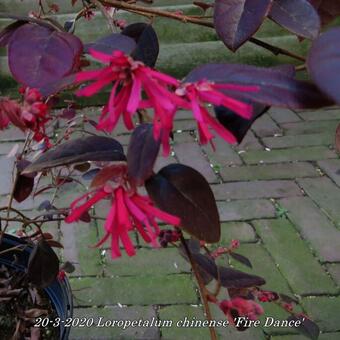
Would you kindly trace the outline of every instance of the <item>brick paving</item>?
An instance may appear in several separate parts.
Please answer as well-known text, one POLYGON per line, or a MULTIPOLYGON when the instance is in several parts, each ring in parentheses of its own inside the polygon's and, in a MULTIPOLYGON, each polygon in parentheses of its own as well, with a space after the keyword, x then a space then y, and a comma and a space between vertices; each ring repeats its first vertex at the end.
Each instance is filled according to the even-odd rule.
MULTIPOLYGON (((301 301, 300 309, 316 321, 322 331, 321 340, 340 339, 340 211, 340 159, 334 149, 334 132, 340 118, 340 109, 330 109, 311 112, 295 112, 284 109, 272 109, 256 122, 240 146, 232 147, 219 139, 216 140, 217 152, 213 152, 210 146, 201 147, 197 142, 194 123, 185 111, 175 125, 176 129, 172 155, 169 159, 159 158, 156 164, 156 169, 173 162, 181 162, 195 167, 207 178, 215 194, 222 224, 221 244, 227 245, 231 239, 238 239, 242 242, 239 252, 251 257, 253 270, 231 260, 231 266, 264 276, 267 281, 266 288, 294 295, 301 301)), ((70 276, 75 298, 75 316, 109 319, 140 319, 179 320, 185 317, 203 319, 203 313, 196 286, 188 265, 173 247, 157 250, 151 248, 133 234, 133 242, 139 249, 136 257, 130 258, 124 255, 121 260, 111 261, 108 249, 88 249, 102 236, 102 220, 93 220, 90 224, 82 223, 48 227, 64 245, 62 253, 63 259, 74 262, 77 270, 70 276)), ((70 339, 209 339, 209 331, 204 328, 189 329, 163 326, 146 328, 73 328, 70 339)), ((241 333, 230 327, 218 330, 220 339, 244 339, 299 340, 304 338, 294 330, 285 328, 253 328, 241 333)), ((11 130, 0 135, 0 166, 2 175, 10 173, 11 161, 5 156, 14 145, 22 142, 22 134, 11 130)), ((56 204, 65 206, 82 191, 69 183, 59 195, 56 204)), ((45 197, 25 201, 16 206, 31 213, 45 197)), ((266 315, 281 319, 287 316, 274 305, 265 305, 266 315)), ((6 181, 0 181, 0 203, 5 203, 10 187, 6 181)), ((128 137, 120 126, 118 139, 127 147, 128 137)), ((102 203, 96 210, 96 216, 105 217, 106 206, 102 203)), ((218 319, 225 318, 217 309, 213 308, 214 316, 218 319)), ((94 109, 84 111, 93 113, 99 110, 94 109)))

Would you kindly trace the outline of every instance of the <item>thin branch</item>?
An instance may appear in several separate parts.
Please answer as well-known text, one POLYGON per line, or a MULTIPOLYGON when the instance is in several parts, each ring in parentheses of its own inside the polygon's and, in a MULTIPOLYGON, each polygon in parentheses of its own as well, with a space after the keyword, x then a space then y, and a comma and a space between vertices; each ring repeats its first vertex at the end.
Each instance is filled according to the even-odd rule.
POLYGON ((198 284, 201 298, 204 308, 207 320, 209 321, 209 328, 211 339, 212 340, 217 340, 217 338, 216 331, 214 327, 210 326, 210 321, 212 321, 212 317, 207 297, 207 293, 206 288, 199 273, 197 269, 197 266, 195 262, 192 257, 192 255, 188 246, 182 234, 181 233, 180 240, 182 245, 185 251, 190 263, 198 284))
MULTIPOLYGON (((124 10, 136 13, 136 12, 147 13, 154 16, 166 17, 186 23, 186 22, 195 24, 207 27, 214 28, 214 23, 192 16, 188 16, 177 13, 165 11, 164 10, 132 4, 117 0, 97 0, 106 6, 110 6, 115 8, 124 10)), ((253 37, 249 39, 250 42, 270 51, 275 55, 279 54, 288 56, 297 60, 305 62, 305 58, 304 57, 292 52, 276 46, 274 46, 257 38, 253 37)))

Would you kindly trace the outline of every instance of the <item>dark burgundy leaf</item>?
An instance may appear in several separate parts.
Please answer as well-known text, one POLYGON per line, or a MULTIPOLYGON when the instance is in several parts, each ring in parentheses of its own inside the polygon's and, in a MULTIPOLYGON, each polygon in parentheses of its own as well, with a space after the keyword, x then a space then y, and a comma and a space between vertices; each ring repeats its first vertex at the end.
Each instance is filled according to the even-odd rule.
POLYGON ((19 20, 10 24, 3 29, 0 33, 0 47, 6 47, 9 42, 12 36, 16 30, 18 28, 27 22, 20 20, 19 20))
POLYGON ((151 198, 160 209, 181 218, 181 226, 190 234, 200 240, 204 240, 208 243, 218 242, 220 238, 220 225, 219 216, 214 196, 208 183, 204 177, 199 172, 192 168, 181 164, 171 164, 161 169, 156 175, 151 177, 145 182, 145 186, 151 198))
POLYGON ((76 21, 74 20, 66 20, 64 24, 64 28, 66 32, 73 33, 75 29, 75 25, 76 21))
POLYGON ((222 286, 228 288, 246 288, 250 287, 259 286, 265 284, 265 280, 261 277, 241 272, 241 271, 231 268, 224 267, 216 265, 213 259, 209 257, 202 254, 191 254, 196 263, 204 270, 211 275, 216 279, 219 278, 222 286))
POLYGON ((34 177, 22 175, 23 174, 19 174, 17 180, 15 184, 14 192, 13 196, 16 201, 20 203, 21 202, 28 198, 32 191, 34 186, 34 177))
POLYGON ((230 288, 245 288, 264 285, 266 283, 264 279, 263 278, 258 276, 245 273, 232 268, 223 267, 219 266, 218 269, 220 273, 220 280, 223 287, 230 288))
POLYGON ((134 185, 139 186, 143 185, 145 180, 150 177, 153 173, 153 168, 159 152, 160 146, 160 138, 156 141, 154 137, 153 124, 144 123, 138 126, 133 132, 131 136, 127 154, 128 174, 130 180, 134 185))
POLYGON ((67 108, 63 109, 63 110, 60 116, 61 118, 69 120, 74 118, 76 115, 76 110, 74 108, 71 107, 67 108))
POLYGON ((273 0, 272 7, 269 16, 272 20, 293 33, 301 37, 309 39, 315 39, 319 35, 320 29, 320 19, 318 14, 315 9, 308 0, 273 0))
POLYGON ((136 45, 135 41, 129 37, 118 33, 113 33, 108 36, 102 38, 92 43, 87 44, 84 46, 87 53, 92 49, 111 55, 113 51, 120 50, 127 54, 129 54, 135 49, 136 45))
POLYGON ((82 175, 82 179, 87 180, 93 180, 93 179, 97 174, 100 170, 100 168, 94 168, 96 169, 92 169, 88 171, 84 174, 82 175))
POLYGON ((272 0, 216 0, 214 7, 214 24, 217 34, 227 47, 233 51, 237 50, 245 42, 256 32, 269 12, 271 6, 272 0))
POLYGON ((83 163, 77 164, 74 167, 74 169, 80 172, 85 172, 89 170, 91 166, 92 165, 88 162, 83 163))
POLYGON ((331 0, 309 0, 312 4, 317 10, 319 14, 321 21, 321 25, 324 26, 328 24, 333 21, 336 17, 340 15, 340 3, 339 1, 331 0))
POLYGON ((81 219, 79 220, 86 223, 90 223, 91 221, 91 217, 90 215, 87 211, 85 212, 81 215, 79 219, 81 219))
POLYGON ((152 26, 148 24, 142 23, 134 23, 126 27, 125 27, 121 34, 130 37, 134 39, 137 44, 136 48, 131 54, 134 59, 142 61, 145 64, 151 67, 153 67, 156 63, 159 52, 159 44, 157 35, 152 26))
POLYGON ((43 233, 43 238, 46 240, 52 240, 54 238, 52 234, 47 232, 43 233))
POLYGON ((278 68, 265 68, 248 65, 220 63, 222 64, 208 64, 200 66, 189 73, 185 80, 187 82, 193 82, 204 79, 220 83, 230 83, 244 85, 258 86, 258 91, 254 92, 224 91, 226 94, 239 99, 246 98, 263 104, 282 107, 287 107, 292 109, 317 108, 334 104, 331 100, 319 91, 317 87, 309 82, 297 80, 291 77, 291 74, 284 74, 283 70, 278 68))
POLYGON ((46 241, 42 239, 35 245, 31 253, 29 258, 27 272, 30 282, 40 288, 45 288, 49 286, 56 278, 58 274, 59 270, 59 262, 58 258, 50 246, 46 241))
POLYGON ((249 259, 246 257, 240 254, 233 252, 232 251, 229 255, 234 259, 239 262, 250 268, 252 268, 252 265, 249 259))
POLYGON ((287 318, 288 321, 301 321, 301 325, 295 328, 300 332, 300 333, 313 340, 317 340, 319 336, 320 332, 318 325, 313 322, 313 321, 302 315, 293 315, 287 318))
POLYGON ((60 242, 53 240, 49 240, 45 241, 49 244, 49 246, 57 248, 63 248, 63 246, 60 242))
MULTIPOLYGON (((205 270, 200 266, 198 265, 196 269, 197 269, 198 273, 204 284, 205 285, 209 284, 209 283, 215 278, 211 275, 205 270)), ((198 254, 200 250, 200 244, 198 240, 192 239, 188 239, 190 240, 186 240, 187 245, 190 251, 190 253, 193 253, 198 254)), ((184 248, 181 243, 179 248, 179 252, 182 257, 188 262, 190 263, 190 262, 185 249, 184 248)))
POLYGON ((125 177, 127 172, 127 166, 126 162, 119 162, 115 164, 107 166, 101 169, 96 175, 93 179, 91 183, 91 187, 95 188, 96 187, 100 187, 104 185, 108 181, 120 182, 121 178, 125 177))
POLYGON ((25 24, 17 29, 10 40, 8 52, 10 69, 15 79, 19 82, 27 86, 37 88, 43 88, 60 80, 66 76, 72 73, 79 60, 82 50, 82 43, 78 38, 71 34, 64 32, 60 32, 46 27, 33 24, 25 24))
MULTIPOLYGON (((270 106, 252 102, 253 110, 253 115, 251 119, 247 119, 243 118, 234 112, 227 108, 222 106, 214 107, 215 112, 217 120, 233 134, 236 138, 239 144, 241 143, 244 137, 251 126, 256 120, 258 118, 268 110, 270 106)), ((251 103, 251 100, 243 100, 243 102, 251 103)))
POLYGON ((191 239, 186 240, 187 245, 191 253, 199 253, 201 248, 201 246, 199 240, 193 238, 189 238, 191 239))
POLYGON ((335 146, 338 153, 340 153, 340 123, 337 127, 336 131, 335 142, 335 146))
POLYGON ((44 210, 48 210, 46 211, 53 209, 53 206, 49 200, 46 200, 41 203, 40 204, 38 208, 38 211, 44 210))
POLYGON ((75 267, 71 262, 67 261, 61 266, 61 268, 60 269, 65 271, 67 273, 72 273, 74 272, 76 268, 75 267))
POLYGON ((339 74, 335 71, 340 69, 340 42, 339 38, 340 34, 340 28, 334 28, 321 35, 317 40, 315 40, 310 50, 307 61, 308 69, 312 79, 323 92, 324 92, 339 104, 340 104, 340 79, 339 74))
POLYGON ((53 167, 91 161, 126 161, 122 145, 117 141, 115 139, 103 136, 88 136, 73 140, 68 141, 49 150, 40 156, 40 157, 24 170, 24 173, 28 173, 36 171, 39 172, 39 171, 53 167))

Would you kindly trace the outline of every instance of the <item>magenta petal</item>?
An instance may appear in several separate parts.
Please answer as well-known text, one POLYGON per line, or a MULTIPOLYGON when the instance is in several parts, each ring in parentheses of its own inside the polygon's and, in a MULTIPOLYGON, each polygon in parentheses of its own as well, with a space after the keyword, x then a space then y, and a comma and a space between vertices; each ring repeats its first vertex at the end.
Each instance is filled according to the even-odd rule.
POLYGON ((90 209, 93 205, 108 195, 109 194, 102 190, 100 190, 90 199, 85 203, 84 204, 77 208, 72 209, 70 215, 65 218, 65 222, 67 223, 71 223, 79 220, 79 219, 82 215, 84 213, 90 209))
POLYGON ((135 113, 138 108, 139 103, 141 98, 141 94, 142 84, 139 78, 135 76, 135 77, 133 80, 130 96, 127 105, 126 111, 131 114, 135 113))
POLYGON ((93 95, 100 91, 102 88, 111 83, 114 79, 110 76, 109 75, 104 78, 104 77, 97 81, 80 89, 76 93, 77 96, 84 96, 88 97, 93 95))
POLYGON ((93 58, 98 60, 104 63, 109 63, 111 62, 113 58, 112 55, 109 55, 99 51, 92 49, 90 49, 89 52, 90 54, 93 58))
POLYGON ((84 71, 80 72, 75 75, 76 79, 76 82, 83 82, 95 79, 100 77, 103 73, 103 69, 99 69, 101 70, 94 70, 84 71))
POLYGON ((180 224, 180 220, 181 219, 176 216, 167 213, 153 206, 146 201, 140 196, 135 195, 133 198, 135 204, 139 206, 139 208, 140 208, 146 212, 150 213, 150 214, 164 222, 176 226, 180 224))
POLYGON ((222 125, 218 122, 212 117, 208 114, 205 117, 207 122, 212 128, 212 129, 216 131, 218 135, 219 135, 226 141, 231 144, 233 144, 237 143, 237 140, 234 135, 230 132, 222 125))

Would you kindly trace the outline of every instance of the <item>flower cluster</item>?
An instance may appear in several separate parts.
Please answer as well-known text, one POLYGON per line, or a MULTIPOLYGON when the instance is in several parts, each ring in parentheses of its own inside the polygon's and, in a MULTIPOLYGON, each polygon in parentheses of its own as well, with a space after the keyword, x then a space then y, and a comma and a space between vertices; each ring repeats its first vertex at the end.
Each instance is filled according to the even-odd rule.
POLYGON ((36 89, 26 88, 22 87, 19 91, 23 96, 23 102, 20 104, 16 101, 5 98, 0 98, 0 129, 8 128, 9 122, 23 131, 30 130, 33 132, 33 139, 38 142, 45 140, 49 146, 49 140, 46 134, 45 124, 49 121, 48 108, 47 104, 43 102, 42 94, 36 89))
MULTIPOLYGON (((113 259, 121 256, 120 247, 120 241, 129 256, 135 255, 135 249, 129 236, 130 231, 137 230, 146 243, 150 243, 157 248, 158 244, 157 239, 160 232, 156 219, 175 226, 180 225, 180 219, 156 208, 151 201, 148 196, 142 196, 134 189, 129 186, 128 182, 124 179, 126 171, 124 168, 117 174, 117 173, 110 179, 106 179, 92 191, 75 200, 71 205, 71 212, 65 220, 68 224, 77 221, 95 204, 104 199, 111 199, 111 207, 106 219, 104 227, 105 231, 105 236, 95 245, 98 247, 105 243, 111 236, 111 254, 113 259), (79 203, 85 200, 81 205, 79 203)), ((112 168, 108 167, 109 171, 116 172, 112 168)), ((100 172, 96 177, 99 178, 102 176, 100 172)), ((102 173, 107 172, 104 167, 102 173)))
POLYGON ((21 119, 27 129, 28 129, 34 132, 33 139, 38 142, 42 141, 44 138, 48 143, 48 138, 46 135, 46 130, 45 126, 49 119, 48 111, 49 109, 46 103, 43 102, 43 97, 37 89, 25 88, 21 88, 20 91, 24 97, 24 101, 21 110, 21 119))
POLYGON ((205 105, 210 104, 226 107, 243 117, 249 119, 252 115, 252 106, 230 97, 223 93, 223 90, 230 90, 242 92, 259 90, 254 86, 244 86, 232 84, 217 84, 207 81, 201 81, 193 83, 182 83, 173 77, 157 71, 132 58, 120 51, 114 51, 112 55, 105 54, 91 49, 90 53, 92 57, 106 65, 103 69, 88 71, 83 71, 77 74, 76 79, 77 84, 92 80, 94 82, 82 88, 76 94, 80 96, 91 96, 98 92, 107 85, 113 84, 109 100, 107 104, 103 109, 97 128, 111 132, 121 116, 125 125, 130 131, 134 127, 132 116, 140 109, 153 109, 154 138, 161 138, 164 155, 168 155, 170 150, 169 137, 173 128, 173 120, 178 109, 191 109, 197 122, 200 140, 202 144, 210 143, 214 136, 209 129, 212 129, 225 140, 230 143, 236 143, 236 138, 210 114, 205 105), (143 92, 147 98, 142 98, 143 92))
POLYGON ((245 299, 240 297, 236 297, 229 300, 224 300, 219 303, 220 308, 227 317, 231 324, 235 324, 234 319, 243 316, 250 320, 256 320, 259 316, 263 314, 264 312, 263 308, 257 303, 252 300, 245 299))

